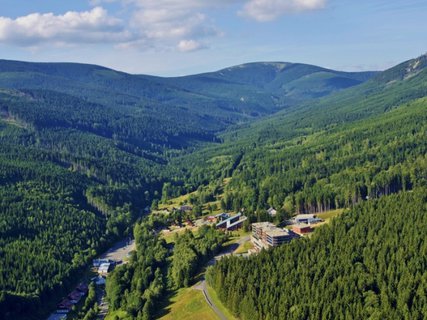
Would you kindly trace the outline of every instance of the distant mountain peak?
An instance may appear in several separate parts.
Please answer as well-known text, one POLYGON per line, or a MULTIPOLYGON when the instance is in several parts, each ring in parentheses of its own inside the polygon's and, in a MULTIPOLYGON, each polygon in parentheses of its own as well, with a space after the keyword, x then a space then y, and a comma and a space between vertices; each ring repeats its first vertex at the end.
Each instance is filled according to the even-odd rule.
POLYGON ((237 65, 226 68, 225 70, 230 71, 236 70, 239 69, 244 69, 253 67, 258 66, 272 67, 276 69, 277 69, 278 72, 282 71, 283 69, 290 65, 292 65, 292 63, 282 62, 270 62, 266 61, 268 62, 251 62, 237 65))
POLYGON ((409 60, 409 64, 406 70, 407 70, 408 73, 411 73, 419 71, 427 67, 427 53, 426 53, 421 56, 410 61, 409 60))

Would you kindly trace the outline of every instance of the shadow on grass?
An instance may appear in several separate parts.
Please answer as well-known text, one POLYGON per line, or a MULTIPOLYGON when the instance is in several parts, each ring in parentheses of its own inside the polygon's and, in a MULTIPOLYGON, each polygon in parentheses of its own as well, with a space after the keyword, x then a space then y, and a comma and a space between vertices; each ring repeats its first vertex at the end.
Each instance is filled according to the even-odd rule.
POLYGON ((167 315, 171 312, 171 307, 173 303, 172 298, 176 295, 178 291, 176 290, 170 290, 165 293, 163 298, 158 304, 158 309, 154 316, 154 319, 158 319, 167 315))

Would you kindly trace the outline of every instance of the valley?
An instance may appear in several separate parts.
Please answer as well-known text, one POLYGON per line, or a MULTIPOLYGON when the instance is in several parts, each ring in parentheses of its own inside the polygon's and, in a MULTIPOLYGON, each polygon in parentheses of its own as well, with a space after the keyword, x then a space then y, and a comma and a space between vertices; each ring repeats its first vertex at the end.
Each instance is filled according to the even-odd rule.
MULTIPOLYGON (((45 319, 79 282, 81 274, 93 260, 119 240, 131 237, 136 240, 128 261, 108 274, 105 287, 108 312, 106 319, 155 319, 160 307, 170 311, 164 318, 218 318, 206 302, 203 293, 194 289, 207 264, 206 279, 214 300, 236 319, 278 319, 285 313, 289 319, 347 317, 372 318, 421 319, 425 317, 426 263, 423 236, 425 232, 427 172, 427 56, 423 55, 382 72, 341 72, 310 65, 281 62, 264 62, 239 65, 214 72, 173 78, 129 74, 94 65, 0 61, 0 312, 6 320, 45 319), (252 248, 248 240, 252 223, 269 221, 283 230, 287 221, 299 214, 314 214, 327 221, 310 235, 248 257, 238 257, 252 248), (244 217, 237 230, 222 231, 215 227, 222 212, 244 217), (231 243, 237 253, 214 264, 208 263, 231 243), (165 296, 171 297, 170 306, 165 304, 165 296)), ((92 304, 83 317, 88 320, 97 318, 99 305, 92 304)))

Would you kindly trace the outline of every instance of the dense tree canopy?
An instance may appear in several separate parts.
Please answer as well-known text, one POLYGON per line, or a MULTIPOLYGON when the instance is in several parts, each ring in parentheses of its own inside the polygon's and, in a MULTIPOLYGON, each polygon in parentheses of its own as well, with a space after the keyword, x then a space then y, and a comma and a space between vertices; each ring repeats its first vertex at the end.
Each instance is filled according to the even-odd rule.
POLYGON ((316 232, 312 238, 303 240, 294 240, 289 244, 249 258, 224 258, 208 271, 208 281, 216 290, 221 300, 231 311, 242 319, 341 319, 423 319, 427 317, 427 244, 425 240, 427 222, 426 189, 422 188, 412 191, 384 197, 379 200, 370 200, 355 207, 316 232))
MULTIPOLYGON (((42 318, 78 279, 79 273, 89 260, 118 238, 130 235, 137 220, 134 233, 138 247, 129 264, 116 270, 109 279, 107 291, 112 310, 123 310, 130 317, 148 319, 151 315, 163 290, 190 284, 195 273, 225 240, 213 230, 201 229, 198 235, 186 234, 177 239, 173 251, 152 230, 171 221, 142 218, 145 210, 178 195, 196 191, 190 199, 195 217, 204 203, 217 199, 224 210, 244 210, 250 221, 266 219, 262 212, 271 205, 279 210, 278 219, 299 212, 313 212, 356 205, 363 202, 396 193, 425 188, 427 181, 426 108, 426 58, 419 58, 382 73, 342 73, 316 67, 297 64, 250 64, 213 73, 180 78, 162 78, 130 75, 95 66, 62 64, 34 64, 0 61, 0 314, 9 319, 42 318), (248 125, 248 121, 279 111, 276 115, 248 125)), ((267 314, 250 300, 260 292, 254 290, 242 304, 260 316, 267 314)), ((423 310, 407 303, 409 315, 420 316, 423 310)), ((375 310, 379 298, 368 292, 366 298, 375 310)), ((308 308, 299 305, 293 309, 296 315, 304 315, 308 308)), ((171 220, 182 222, 184 216, 180 213, 171 216, 171 220)), ((91 319, 96 311, 92 305, 85 316, 91 319)), ((229 301, 235 301, 242 293, 233 293, 229 301)), ((377 296, 380 288, 369 287, 377 296)), ((305 241, 290 247, 306 246, 305 241)), ((417 306, 424 302, 413 299, 417 306)))

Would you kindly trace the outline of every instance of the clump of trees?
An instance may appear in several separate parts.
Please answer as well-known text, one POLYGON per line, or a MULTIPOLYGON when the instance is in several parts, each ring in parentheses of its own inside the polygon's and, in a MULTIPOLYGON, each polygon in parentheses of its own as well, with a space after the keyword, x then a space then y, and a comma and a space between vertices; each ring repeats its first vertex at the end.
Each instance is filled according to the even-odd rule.
POLYGON ((190 231, 186 231, 183 235, 176 237, 169 276, 173 287, 177 288, 189 286, 193 278, 200 269, 202 267, 206 264, 208 260, 212 258, 218 251, 227 238, 226 234, 219 232, 212 227, 203 226, 198 229, 198 235, 196 236, 190 231))

